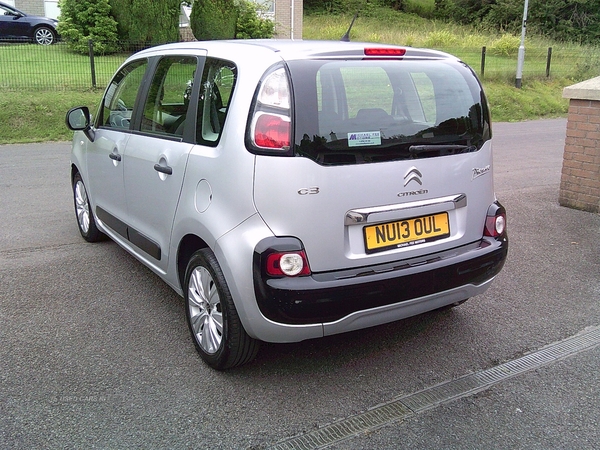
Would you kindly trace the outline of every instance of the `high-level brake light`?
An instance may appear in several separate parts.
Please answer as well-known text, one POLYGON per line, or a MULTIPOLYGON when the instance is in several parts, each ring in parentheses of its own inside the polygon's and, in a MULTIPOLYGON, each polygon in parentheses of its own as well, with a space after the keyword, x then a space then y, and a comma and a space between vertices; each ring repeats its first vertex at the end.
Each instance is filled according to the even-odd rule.
POLYGON ((393 56, 398 57, 406 55, 406 49, 394 48, 365 48, 364 51, 365 56, 393 56))

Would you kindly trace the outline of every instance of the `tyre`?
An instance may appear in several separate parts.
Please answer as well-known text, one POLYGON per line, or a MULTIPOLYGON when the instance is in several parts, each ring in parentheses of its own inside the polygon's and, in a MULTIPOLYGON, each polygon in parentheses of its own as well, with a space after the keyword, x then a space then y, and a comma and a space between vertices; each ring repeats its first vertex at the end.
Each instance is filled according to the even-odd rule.
POLYGON ((55 32, 51 28, 42 26, 38 28, 34 31, 34 39, 37 44, 44 45, 50 45, 54 43, 56 39, 55 32))
POLYGON ((81 234, 84 239, 89 242, 95 242, 100 240, 103 238, 103 234, 97 228, 93 214, 90 207, 86 189, 80 174, 76 173, 73 179, 73 184, 74 204, 78 227, 81 234))
POLYGON ((214 254, 208 249, 202 249, 193 254, 187 266, 184 287, 184 293, 186 305, 186 316, 188 324, 196 349, 204 361, 210 366, 218 370, 222 370, 245 364, 254 359, 259 349, 259 341, 252 338, 246 333, 240 320, 223 274, 214 254))

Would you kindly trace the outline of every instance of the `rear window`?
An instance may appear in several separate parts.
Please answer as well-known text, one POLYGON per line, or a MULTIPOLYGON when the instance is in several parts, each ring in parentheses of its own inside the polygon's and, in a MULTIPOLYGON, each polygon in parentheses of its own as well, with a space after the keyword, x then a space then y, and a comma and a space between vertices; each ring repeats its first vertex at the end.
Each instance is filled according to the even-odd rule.
POLYGON ((470 69, 465 65, 455 61, 427 60, 371 60, 351 61, 290 61, 288 65, 292 76, 295 104, 294 115, 295 129, 294 150, 296 155, 308 157, 323 165, 353 164, 433 157, 476 151, 490 138, 489 115, 484 95, 478 82, 470 69))

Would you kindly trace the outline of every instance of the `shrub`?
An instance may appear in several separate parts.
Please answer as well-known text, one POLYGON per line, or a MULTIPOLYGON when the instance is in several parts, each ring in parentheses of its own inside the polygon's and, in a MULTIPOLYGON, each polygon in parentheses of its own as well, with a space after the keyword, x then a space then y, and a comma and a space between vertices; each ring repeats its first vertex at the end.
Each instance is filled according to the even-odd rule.
POLYGON ((190 25, 195 37, 199 40, 233 39, 235 37, 238 12, 233 0, 195 0, 192 9, 190 20, 190 25))
POLYGON ((238 4, 238 13, 235 37, 238 39, 249 39, 272 38, 274 34, 275 25, 272 19, 265 16, 265 8, 257 3, 247 0, 241 0, 238 4))
MULTIPOLYGON (((304 0, 303 5, 305 12, 309 14, 331 14, 335 15, 348 14, 353 15, 357 13, 362 16, 369 16, 374 8, 379 4, 393 3, 394 0, 377 0, 373 1, 363 0, 331 0, 327 1, 319 0, 304 0)), ((401 2, 401 0, 395 0, 395 3, 401 2)), ((390 4, 385 6, 391 6, 390 4)))
POLYGON ((109 0, 111 5, 113 14, 118 23, 118 32, 120 40, 145 45, 159 44, 179 41, 179 19, 181 0, 109 0))
POLYGON ((493 43, 490 48, 491 53, 500 56, 512 56, 517 55, 520 44, 520 37, 508 34, 504 34, 504 35, 495 41, 493 43))
POLYGON ((111 8, 107 0, 60 0, 59 4, 61 11, 57 31, 67 43, 69 49, 79 53, 88 54, 88 41, 93 40, 95 52, 101 54, 113 53, 119 50, 117 30, 117 24, 110 14, 111 8))
POLYGON ((449 31, 445 30, 439 31, 434 31, 430 33, 427 37, 424 42, 424 46, 432 48, 449 47, 455 46, 458 40, 457 36, 449 31))
POLYGON ((434 17, 435 5, 434 0, 405 0, 402 4, 402 10, 407 13, 415 14, 421 17, 428 18, 434 17))

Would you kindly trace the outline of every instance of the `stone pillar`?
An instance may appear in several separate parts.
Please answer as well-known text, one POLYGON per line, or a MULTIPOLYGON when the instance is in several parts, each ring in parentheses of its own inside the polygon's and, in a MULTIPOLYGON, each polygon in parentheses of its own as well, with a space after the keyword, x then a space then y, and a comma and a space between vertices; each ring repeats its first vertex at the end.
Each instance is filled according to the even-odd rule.
POLYGON ((275 38, 288 39, 302 40, 303 16, 303 0, 272 0, 275 4, 274 21, 275 19, 275 38))
POLYGON ((559 197, 559 203, 564 206, 591 212, 600 212, 600 76, 565 88, 562 97, 570 99, 564 154, 559 197))

